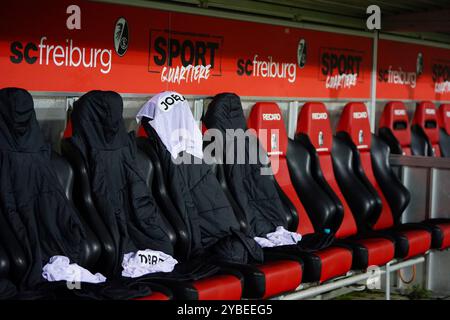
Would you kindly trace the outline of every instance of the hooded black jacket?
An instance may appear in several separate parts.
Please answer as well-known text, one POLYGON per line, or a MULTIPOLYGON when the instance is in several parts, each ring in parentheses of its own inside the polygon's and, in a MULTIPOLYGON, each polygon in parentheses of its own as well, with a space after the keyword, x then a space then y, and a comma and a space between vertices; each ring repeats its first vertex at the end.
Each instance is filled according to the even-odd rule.
MULTIPOLYGON (((45 141, 36 119, 32 97, 26 90, 14 88, 0 89, 0 212, 3 221, 7 223, 24 251, 28 264, 25 274, 18 284, 18 289, 25 296, 38 297, 37 291, 51 286, 42 276, 42 269, 52 256, 61 255, 68 257, 71 262, 84 266, 87 235, 77 213, 66 198, 64 191, 50 165, 51 147, 45 141)), ((15 252, 9 252, 13 257, 15 252)))
POLYGON ((89 173, 91 193, 97 210, 100 215, 113 239, 118 258, 114 269, 113 276, 115 289, 107 290, 112 294, 117 294, 122 298, 127 293, 120 289, 125 285, 129 290, 137 285, 142 288, 148 280, 159 280, 186 281, 199 279, 216 273, 219 269, 214 266, 207 266, 201 260, 194 263, 178 263, 173 271, 169 273, 156 273, 145 275, 139 278, 129 279, 121 277, 122 266, 121 265, 124 254, 147 249, 157 250, 173 256, 174 252, 174 244, 169 236, 169 227, 149 189, 137 163, 135 137, 134 132, 127 133, 122 116, 123 106, 122 98, 118 93, 110 91, 90 91, 75 102, 71 115, 72 129, 71 141, 78 148, 84 159, 89 173))
POLYGON ((191 258, 202 258, 211 261, 229 262, 245 264, 263 261, 263 255, 262 248, 255 242, 253 238, 241 232, 240 227, 232 208, 211 167, 202 160, 184 152, 179 155, 183 161, 175 161, 159 137, 157 133, 149 123, 149 119, 144 117, 141 122, 147 134, 150 146, 154 149, 157 154, 163 170, 168 191, 182 219, 187 227, 191 244, 190 253, 191 258))
POLYGON ((244 133, 247 129, 246 121, 240 99, 237 95, 230 93, 223 93, 215 96, 209 105, 203 119, 204 125, 209 129, 218 129, 221 133, 225 144, 223 155, 217 154, 215 158, 222 159, 227 184, 234 198, 245 215, 249 228, 250 235, 254 236, 265 237, 267 233, 274 232, 277 226, 282 226, 288 229, 288 223, 285 218, 289 213, 283 212, 288 210, 280 198, 278 192, 271 177, 260 173, 263 165, 258 157, 255 161, 251 162, 251 152, 263 152, 256 137, 251 134, 245 139, 245 149, 238 148, 237 138, 230 130, 242 130, 244 133), (227 156, 228 152, 234 152, 234 163, 227 163, 227 156), (238 163, 238 157, 241 157, 243 163, 238 163), (245 154, 238 154, 242 149, 245 154))
MULTIPOLYGON (((127 134, 122 116, 123 106, 122 99, 119 94, 109 91, 90 91, 75 102, 71 116, 73 134, 71 140, 80 151, 85 160, 91 181, 91 192, 97 209, 112 236, 118 257, 122 258, 124 254, 140 250, 151 249, 165 252, 166 254, 173 255, 173 247, 166 231, 166 227, 158 208, 148 189, 135 161, 136 148, 133 133, 127 134)), ((119 274, 121 270, 121 258, 117 263, 114 273, 119 274)))

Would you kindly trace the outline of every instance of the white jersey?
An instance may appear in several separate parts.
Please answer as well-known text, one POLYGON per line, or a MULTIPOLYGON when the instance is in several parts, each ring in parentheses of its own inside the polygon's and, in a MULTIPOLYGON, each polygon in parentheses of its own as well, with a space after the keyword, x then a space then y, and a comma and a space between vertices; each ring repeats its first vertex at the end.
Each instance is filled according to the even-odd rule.
POLYGON ((138 124, 144 116, 151 119, 149 122, 158 134, 161 140, 174 159, 177 158, 180 152, 184 151, 198 158, 203 158, 203 149, 202 134, 197 123, 194 118, 187 101, 181 94, 171 91, 167 91, 156 95, 143 105, 136 117, 138 124))

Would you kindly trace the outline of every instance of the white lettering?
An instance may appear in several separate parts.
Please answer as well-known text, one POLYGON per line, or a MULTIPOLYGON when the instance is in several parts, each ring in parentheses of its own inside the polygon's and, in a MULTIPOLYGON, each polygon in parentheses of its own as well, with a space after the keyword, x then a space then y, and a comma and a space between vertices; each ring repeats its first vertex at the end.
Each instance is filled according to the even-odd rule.
POLYGON ((199 83, 202 79, 206 80, 210 77, 211 71, 211 64, 205 66, 201 65, 192 66, 194 65, 171 67, 164 67, 161 73, 161 81, 164 82, 175 83, 180 84, 181 82, 190 83, 195 82, 199 83))
POLYGON ((326 82, 325 84, 326 88, 331 89, 350 88, 356 86, 357 82, 357 74, 339 74, 341 75, 327 76, 326 82))
POLYGON ((363 119, 368 118, 367 112, 354 112, 353 114, 353 118, 356 119, 363 119))
POLYGON ((395 109, 394 111, 394 115, 397 116, 402 116, 406 115, 406 110, 400 109, 395 109))
POLYGON ((263 120, 267 121, 280 120, 281 120, 281 115, 278 113, 274 114, 263 114, 262 117, 263 115, 263 120))
POLYGON ((51 45, 45 44, 47 37, 41 37, 38 47, 39 49, 39 65, 48 65, 51 63, 59 67, 63 66, 66 67, 78 67, 81 65, 86 68, 97 68, 97 65, 101 66, 100 71, 101 73, 106 74, 110 72, 112 67, 112 50, 105 49, 83 48, 77 47, 73 45, 73 41, 68 39, 66 41, 65 46, 59 45, 51 45))
POLYGON ((324 120, 328 118, 327 113, 312 113, 312 119, 315 120, 320 120, 324 119, 324 120))
POLYGON ((403 85, 408 85, 412 88, 416 88, 416 80, 417 76, 416 72, 404 72, 400 66, 398 70, 392 70, 392 66, 390 64, 388 71, 388 83, 398 84, 403 85))
POLYGON ((261 61, 257 59, 259 55, 255 54, 253 60, 253 69, 252 76, 256 77, 271 78, 283 78, 281 79, 287 78, 290 83, 296 82, 296 75, 297 67, 296 63, 286 63, 274 62, 271 56, 268 56, 268 61, 261 61))

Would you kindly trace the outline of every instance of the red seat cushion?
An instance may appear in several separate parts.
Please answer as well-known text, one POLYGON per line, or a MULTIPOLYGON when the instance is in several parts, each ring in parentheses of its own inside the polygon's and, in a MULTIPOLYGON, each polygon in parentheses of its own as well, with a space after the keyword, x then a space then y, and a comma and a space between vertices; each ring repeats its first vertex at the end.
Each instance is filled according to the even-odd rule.
POLYGON ((320 257, 322 266, 320 278, 320 283, 330 279, 340 276, 345 275, 351 269, 352 263, 352 254, 351 250, 345 248, 339 247, 330 247, 314 253, 316 256, 320 257))
POLYGON ((153 292, 151 295, 134 299, 135 300, 169 300, 169 297, 163 293, 159 292, 153 292))
POLYGON ((404 258, 406 259, 422 254, 429 250, 431 246, 432 237, 430 232, 423 230, 409 230, 405 231, 401 231, 400 233, 407 237, 409 245, 407 256, 404 258))
POLYGON ((229 275, 218 275, 212 277, 199 280, 194 282, 193 287, 198 291, 198 300, 237 300, 241 299, 242 291, 242 287, 241 280, 235 276, 229 275))
POLYGON ((450 247, 450 224, 437 224, 437 226, 441 231, 443 235, 443 240, 440 249, 444 249, 450 247))
POLYGON ((385 264, 393 259, 395 255, 395 247, 393 242, 387 239, 379 238, 369 238, 354 241, 367 248, 368 254, 368 266, 381 266, 385 264))
POLYGON ((260 271, 264 273, 265 279, 265 293, 263 298, 267 298, 273 296, 278 295, 284 292, 294 291, 301 283, 302 279, 302 268, 300 262, 292 261, 285 260, 283 261, 275 261, 266 263, 257 267, 260 271))

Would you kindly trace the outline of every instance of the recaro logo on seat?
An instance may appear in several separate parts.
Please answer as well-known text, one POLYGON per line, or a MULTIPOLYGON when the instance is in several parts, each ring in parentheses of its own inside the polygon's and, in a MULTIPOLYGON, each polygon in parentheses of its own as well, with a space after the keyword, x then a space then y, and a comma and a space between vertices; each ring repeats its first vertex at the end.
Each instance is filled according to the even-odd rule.
POLYGON ((425 109, 425 114, 430 115, 435 115, 436 112, 435 109, 425 109))
POLYGON ((353 114, 353 118, 356 119, 363 119, 368 118, 367 112, 354 112, 353 114))
POLYGON ((312 113, 312 119, 315 120, 326 120, 328 117, 327 113, 323 112, 325 113, 312 113))
POLYGON ((278 113, 271 114, 267 113, 262 115, 263 119, 263 120, 268 121, 276 121, 281 120, 281 115, 278 113))
POLYGON ((402 109, 398 109, 394 110, 394 115, 399 116, 401 116, 406 115, 406 111, 402 109))

